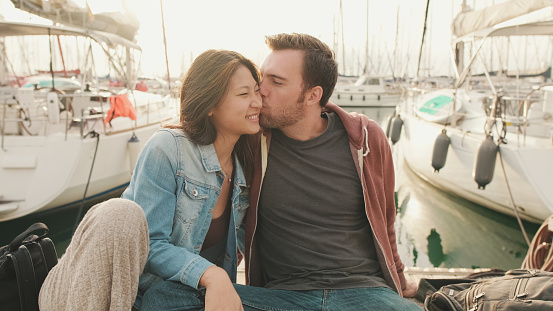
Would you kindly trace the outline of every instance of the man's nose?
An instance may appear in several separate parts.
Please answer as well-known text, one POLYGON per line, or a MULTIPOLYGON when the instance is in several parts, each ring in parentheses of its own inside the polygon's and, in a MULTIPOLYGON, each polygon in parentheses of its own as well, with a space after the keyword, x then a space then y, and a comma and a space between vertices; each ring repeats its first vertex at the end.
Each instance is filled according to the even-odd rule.
POLYGON ((265 97, 266 95, 266 90, 265 83, 267 83, 263 80, 261 80, 259 88, 260 89, 259 94, 260 92, 261 96, 265 97))

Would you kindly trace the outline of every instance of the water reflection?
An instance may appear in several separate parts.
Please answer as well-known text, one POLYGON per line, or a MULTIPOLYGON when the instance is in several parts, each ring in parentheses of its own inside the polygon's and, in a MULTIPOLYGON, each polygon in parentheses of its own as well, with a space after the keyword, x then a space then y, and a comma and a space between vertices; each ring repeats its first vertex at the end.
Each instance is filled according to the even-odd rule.
MULTIPOLYGON (((502 269, 519 268, 528 248, 521 231, 515 218, 501 214, 435 188, 420 178, 406 165, 398 152, 394 150, 399 159, 396 164, 396 177, 398 208, 396 227, 400 254, 406 266, 461 268, 495 267, 502 269)), ((531 237, 537 230, 539 226, 535 224, 524 222, 527 231, 531 237)))
POLYGON ((440 235, 435 228, 432 228, 427 238, 428 243, 427 252, 430 261, 434 267, 439 267, 444 260, 444 256, 442 242, 440 235))

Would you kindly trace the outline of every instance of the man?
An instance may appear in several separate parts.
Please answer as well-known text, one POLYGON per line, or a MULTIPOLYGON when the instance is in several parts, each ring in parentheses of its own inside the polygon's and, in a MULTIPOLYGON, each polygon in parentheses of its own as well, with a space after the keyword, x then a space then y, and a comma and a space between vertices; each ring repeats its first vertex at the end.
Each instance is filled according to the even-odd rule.
POLYGON ((395 231, 394 171, 392 157, 387 139, 379 126, 364 115, 350 114, 333 104, 327 104, 337 80, 337 66, 331 50, 318 39, 304 34, 281 34, 265 38, 271 51, 261 68, 263 79, 259 89, 263 99, 259 125, 266 129, 261 138, 261 147, 256 158, 254 179, 250 194, 250 206, 247 216, 245 246, 246 282, 255 288, 236 286, 245 310, 421 310, 415 304, 402 298, 414 296, 418 285, 406 281, 403 272, 404 267, 397 251, 395 231))

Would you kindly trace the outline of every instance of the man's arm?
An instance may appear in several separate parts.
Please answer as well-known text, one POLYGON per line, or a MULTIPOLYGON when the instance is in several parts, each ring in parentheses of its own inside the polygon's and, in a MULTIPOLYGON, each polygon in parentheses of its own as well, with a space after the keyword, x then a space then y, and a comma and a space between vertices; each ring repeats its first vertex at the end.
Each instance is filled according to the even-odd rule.
POLYGON ((387 233, 394 262, 400 283, 399 286, 404 297, 410 297, 414 296, 417 290, 418 286, 415 282, 407 281, 404 274, 404 265, 399 255, 397 248, 397 239, 395 229, 396 211, 397 211, 395 203, 395 173, 392 154, 391 151, 390 146, 381 128, 379 126, 377 129, 373 129, 373 133, 379 133, 382 160, 384 171, 384 182, 386 202, 385 211, 387 233))

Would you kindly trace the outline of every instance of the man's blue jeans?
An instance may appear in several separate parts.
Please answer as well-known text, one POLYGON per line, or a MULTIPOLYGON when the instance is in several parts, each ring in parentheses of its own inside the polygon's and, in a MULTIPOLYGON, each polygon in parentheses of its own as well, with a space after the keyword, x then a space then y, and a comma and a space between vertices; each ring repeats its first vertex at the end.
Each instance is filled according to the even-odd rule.
MULTIPOLYGON (((235 288, 241 299, 245 311, 257 311, 261 310, 280 311, 300 311, 315 310, 319 311, 360 310, 403 311, 422 310, 416 304, 401 297, 391 289, 382 287, 370 288, 359 288, 335 290, 321 290, 299 291, 277 290, 235 284, 235 288)), ((159 310, 203 310, 205 290, 197 290, 177 282, 165 281, 154 286, 145 293, 140 311, 159 310)))

